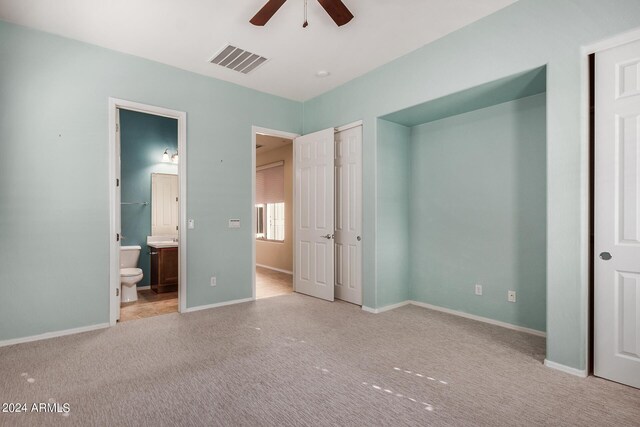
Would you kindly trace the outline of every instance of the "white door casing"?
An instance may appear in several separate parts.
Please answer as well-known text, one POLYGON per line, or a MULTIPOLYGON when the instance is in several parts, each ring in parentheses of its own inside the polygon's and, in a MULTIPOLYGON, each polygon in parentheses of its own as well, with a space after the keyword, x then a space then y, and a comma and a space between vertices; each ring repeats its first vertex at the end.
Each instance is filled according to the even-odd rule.
POLYGON ((595 219, 594 373, 598 376, 635 387, 640 387, 640 41, 596 53, 595 143, 595 219))
POLYGON ((362 208, 362 125, 335 133, 335 298, 359 305, 362 304, 361 262, 362 208))
MULTIPOLYGON (((115 120, 115 134, 116 138, 115 145, 116 177, 116 182, 110 184, 115 186, 115 205, 118 210, 118 214, 114 217, 115 223, 115 228, 120 238, 122 234, 121 227, 121 217, 120 213, 121 201, 121 143, 120 120, 120 109, 116 109, 115 120)), ((118 281, 115 289, 111 289, 110 297, 113 301, 110 302, 110 307, 113 311, 111 314, 111 319, 115 318, 117 322, 120 317, 120 282, 118 281)), ((120 256, 121 238, 117 240, 117 250, 115 254, 117 265, 120 266, 120 256)))
POLYGON ((152 236, 178 236, 179 211, 178 196, 179 192, 178 179, 178 175, 155 173, 151 174, 152 184, 152 236))
POLYGON ((110 317, 109 322, 111 326, 116 325, 120 311, 120 297, 116 293, 120 286, 120 242, 116 242, 116 235, 121 233, 120 229, 121 201, 120 189, 115 185, 120 179, 120 136, 119 109, 123 109, 176 119, 178 123, 178 152, 180 161, 178 165, 178 176, 180 192, 179 209, 179 234, 180 246, 178 251, 180 284, 178 295, 178 302, 179 312, 187 312, 186 299, 188 285, 187 264, 187 258, 188 236, 186 223, 187 213, 187 117, 186 112, 120 99, 108 97, 109 133, 108 143, 109 151, 109 244, 109 313, 110 317))
POLYGON ((294 283, 295 291, 330 301, 334 301, 334 128, 294 138, 295 177, 294 192, 295 242, 294 240, 294 283))

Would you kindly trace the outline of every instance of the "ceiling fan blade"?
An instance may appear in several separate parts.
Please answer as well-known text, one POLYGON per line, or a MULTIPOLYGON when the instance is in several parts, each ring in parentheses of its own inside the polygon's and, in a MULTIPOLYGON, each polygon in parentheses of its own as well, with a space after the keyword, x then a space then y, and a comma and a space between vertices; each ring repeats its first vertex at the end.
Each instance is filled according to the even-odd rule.
POLYGON ((325 10, 335 22, 339 26, 345 25, 347 23, 354 17, 353 15, 341 0, 317 0, 325 10))
POLYGON ((279 9, 287 0, 269 0, 260 10, 250 21, 253 25, 260 26, 264 26, 279 9))

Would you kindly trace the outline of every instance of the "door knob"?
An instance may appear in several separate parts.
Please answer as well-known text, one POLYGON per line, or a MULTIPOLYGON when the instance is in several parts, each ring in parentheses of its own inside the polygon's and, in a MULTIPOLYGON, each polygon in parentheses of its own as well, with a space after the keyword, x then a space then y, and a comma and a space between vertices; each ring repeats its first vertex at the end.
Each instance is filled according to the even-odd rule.
POLYGON ((327 234, 322 236, 321 237, 329 240, 333 238, 333 235, 331 234, 327 234))
POLYGON ((607 261, 611 259, 612 257, 610 253, 608 252, 603 252, 599 254, 599 257, 603 260, 607 261))
POLYGON ((361 241, 361 236, 357 236, 357 241, 361 241))

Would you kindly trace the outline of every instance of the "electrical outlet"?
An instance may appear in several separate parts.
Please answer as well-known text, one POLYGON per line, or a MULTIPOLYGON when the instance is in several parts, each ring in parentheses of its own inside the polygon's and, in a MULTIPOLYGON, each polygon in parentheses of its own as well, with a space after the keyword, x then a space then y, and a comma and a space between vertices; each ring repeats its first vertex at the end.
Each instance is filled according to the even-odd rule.
POLYGON ((482 285, 478 284, 475 284, 475 295, 477 295, 481 296, 482 294, 482 285))
POLYGON ((217 280, 215 275, 213 276, 211 276, 210 282, 210 286, 215 287, 217 284, 217 280))
POLYGON ((509 290, 508 293, 508 302, 516 303, 516 291, 513 291, 509 290))

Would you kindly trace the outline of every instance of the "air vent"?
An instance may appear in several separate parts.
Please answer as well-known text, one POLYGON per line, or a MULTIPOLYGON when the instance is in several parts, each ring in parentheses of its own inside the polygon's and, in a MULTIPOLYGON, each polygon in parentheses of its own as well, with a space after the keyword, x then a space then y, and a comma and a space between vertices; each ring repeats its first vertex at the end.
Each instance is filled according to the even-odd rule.
POLYGON ((210 61, 210 62, 241 73, 247 74, 254 70, 267 61, 267 59, 259 55, 244 50, 231 45, 227 45, 217 54, 210 61))

